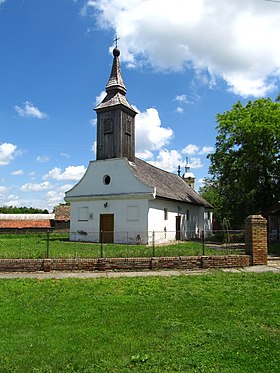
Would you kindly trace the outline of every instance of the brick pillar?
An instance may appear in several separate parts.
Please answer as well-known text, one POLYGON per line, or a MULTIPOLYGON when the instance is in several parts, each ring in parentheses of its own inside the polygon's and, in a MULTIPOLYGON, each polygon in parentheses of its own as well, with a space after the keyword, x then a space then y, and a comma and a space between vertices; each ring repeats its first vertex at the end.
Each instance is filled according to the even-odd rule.
POLYGON ((245 220, 245 244, 246 254, 252 255, 252 265, 263 265, 267 264, 267 220, 260 215, 249 215, 245 220))

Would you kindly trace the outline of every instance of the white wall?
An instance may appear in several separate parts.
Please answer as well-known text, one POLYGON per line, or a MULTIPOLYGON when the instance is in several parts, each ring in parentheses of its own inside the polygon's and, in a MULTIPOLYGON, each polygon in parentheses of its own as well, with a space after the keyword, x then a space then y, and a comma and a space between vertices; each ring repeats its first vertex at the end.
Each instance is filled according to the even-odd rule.
POLYGON ((147 238, 148 222, 147 218, 148 214, 148 201, 145 199, 120 199, 116 200, 108 199, 109 200, 103 199, 102 200, 78 202, 71 202, 71 223, 70 227, 71 235, 71 240, 97 242, 99 241, 100 219, 100 214, 114 214, 114 243, 138 243, 137 236, 140 235, 142 244, 147 243, 147 238), (88 207, 88 220, 80 221, 79 218, 79 208, 83 207, 88 207), (107 207, 103 206, 107 203, 107 207))
POLYGON ((149 231, 155 231, 155 239, 157 243, 162 242, 174 241, 176 237, 176 216, 181 216, 181 240, 199 237, 201 232, 204 228, 204 207, 198 206, 172 201, 157 199, 149 201, 149 214, 148 219, 149 231), (164 209, 167 209, 167 220, 163 219, 165 218, 164 209))
POLYGON ((155 188, 148 187, 138 179, 134 175, 131 170, 126 159, 121 158, 119 159, 112 159, 93 161, 90 162, 86 172, 80 181, 70 190, 66 192, 65 200, 72 202, 73 198, 81 196, 93 196, 108 195, 123 194, 142 193, 153 193, 155 188), (106 175, 110 177, 111 181, 107 186, 104 182, 104 178, 106 175))

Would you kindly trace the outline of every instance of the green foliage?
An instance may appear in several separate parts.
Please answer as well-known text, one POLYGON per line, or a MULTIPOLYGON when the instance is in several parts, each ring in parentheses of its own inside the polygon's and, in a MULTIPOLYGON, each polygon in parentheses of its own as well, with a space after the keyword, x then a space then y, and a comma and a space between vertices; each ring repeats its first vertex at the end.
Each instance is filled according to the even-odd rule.
POLYGON ((36 214, 38 213, 43 214, 47 214, 49 213, 47 209, 42 209, 30 207, 23 207, 7 206, 4 206, 0 207, 0 213, 7 214, 36 214))
MULTIPOLYGON (((204 180, 204 184, 199 190, 199 192, 204 199, 210 203, 213 206, 214 226, 216 221, 219 229, 220 228, 221 228, 224 215, 223 206, 225 197, 220 193, 219 188, 219 184, 217 180, 207 178, 204 180)), ((218 227, 214 227, 215 229, 218 227)))
POLYGON ((241 373, 248 372, 279 372, 280 360, 280 324, 279 320, 280 308, 280 278, 278 274, 268 273, 217 273, 209 275, 169 277, 98 279, 31 280, 23 279, 0 280, 0 372, 53 373, 149 372, 153 373, 188 372, 192 373, 205 372, 241 373))
POLYGON ((258 213, 274 202, 280 199, 280 102, 274 102, 270 99, 259 99, 254 101, 250 101, 244 106, 239 102, 232 106, 232 110, 217 115, 217 126, 218 134, 216 138, 216 148, 215 153, 209 155, 211 163, 209 171, 212 176, 202 191, 204 196, 210 196, 209 203, 216 203, 216 211, 218 220, 225 218, 229 220, 232 228, 238 228, 243 225, 244 220, 248 215, 258 213))

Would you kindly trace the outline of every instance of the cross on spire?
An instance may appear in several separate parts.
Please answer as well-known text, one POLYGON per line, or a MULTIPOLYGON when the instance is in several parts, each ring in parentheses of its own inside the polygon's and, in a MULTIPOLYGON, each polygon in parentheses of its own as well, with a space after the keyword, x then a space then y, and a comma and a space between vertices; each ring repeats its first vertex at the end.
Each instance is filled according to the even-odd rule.
POLYGON ((113 41, 115 42, 115 46, 117 49, 117 43, 120 38, 118 37, 116 36, 118 35, 115 35, 115 39, 113 41))

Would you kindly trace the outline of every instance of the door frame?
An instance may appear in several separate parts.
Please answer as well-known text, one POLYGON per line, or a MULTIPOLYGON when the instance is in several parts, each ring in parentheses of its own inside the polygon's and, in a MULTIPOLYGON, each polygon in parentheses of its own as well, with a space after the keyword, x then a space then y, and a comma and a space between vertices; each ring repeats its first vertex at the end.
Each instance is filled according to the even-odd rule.
POLYGON ((100 214, 99 219, 99 239, 101 243, 114 243, 114 214, 100 214), (109 221, 109 230, 107 225, 108 221, 108 218, 112 220, 109 221))
POLYGON ((177 241, 181 240, 181 215, 177 215, 176 218, 176 226, 175 224, 176 234, 175 238, 177 241))

